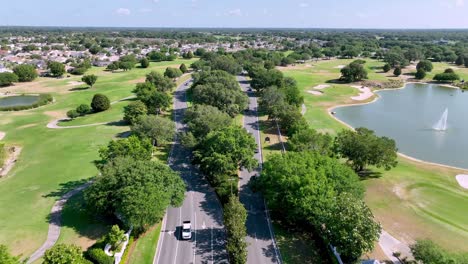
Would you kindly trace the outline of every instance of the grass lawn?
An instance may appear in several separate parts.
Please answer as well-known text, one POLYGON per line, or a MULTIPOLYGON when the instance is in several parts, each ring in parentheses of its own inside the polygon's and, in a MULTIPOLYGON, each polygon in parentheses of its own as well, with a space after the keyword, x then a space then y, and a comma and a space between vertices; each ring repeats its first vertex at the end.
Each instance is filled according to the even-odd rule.
MULTIPOLYGON (((433 166, 399 157, 399 165, 390 171, 380 171, 382 177, 364 180, 367 187, 366 201, 376 217, 382 224, 385 230, 400 240, 410 243, 419 238, 429 238, 446 248, 459 251, 468 251, 468 227, 468 193, 455 182, 455 175, 462 171, 433 166)), ((358 94, 357 90, 343 84, 339 84, 328 82, 339 77, 338 65, 347 65, 351 60, 332 60, 281 69, 286 76, 294 77, 303 93, 307 110, 305 117, 313 128, 333 134, 345 127, 330 116, 327 112, 328 108, 335 105, 354 103, 349 97, 358 94), (322 90, 324 94, 320 97, 306 92, 319 84, 327 84, 331 86, 322 90)), ((368 68, 370 80, 385 80, 391 78, 391 73, 382 73, 379 68, 384 63, 373 60, 367 60, 366 67, 368 68)), ((445 63, 434 63, 434 72, 428 75, 427 80, 431 80, 434 73, 438 73, 449 67, 454 67, 445 63)), ((464 68, 454 69, 463 78, 468 78, 468 69, 464 68)), ((409 72, 414 71, 407 68, 409 72)))
MULTIPOLYGON (((95 176, 97 172, 93 162, 98 156, 99 147, 107 144, 109 140, 128 130, 128 127, 119 123, 114 124, 70 129, 47 129, 46 124, 54 119, 65 117, 65 113, 82 103, 89 103, 94 93, 103 93, 114 101, 130 96, 136 82, 143 81, 146 73, 152 70, 162 71, 168 66, 178 67, 182 63, 189 64, 195 60, 177 60, 172 62, 152 63, 150 68, 144 69, 137 68, 127 72, 118 72, 114 73, 104 72, 102 68, 92 68, 87 74, 94 73, 100 77, 92 89, 72 89, 83 85, 69 84, 73 81, 79 81, 81 77, 75 76, 63 79, 38 78, 35 82, 15 85, 6 89, 14 93, 51 93, 57 102, 35 109, 17 112, 0 112, 0 129, 6 133, 4 143, 22 146, 22 151, 15 166, 6 177, 0 179, 0 244, 7 244, 11 249, 13 254, 28 256, 43 243, 47 235, 49 213, 54 202, 64 193, 74 188, 80 181, 95 176)), ((69 201, 74 210, 64 211, 64 225, 59 240, 63 242, 72 242, 84 247, 90 245, 95 237, 105 230, 101 225, 83 213, 75 199, 82 199, 78 196, 69 201)), ((78 118, 73 125, 115 121, 121 120, 121 109, 127 102, 112 105, 111 111, 78 118)))
POLYGON ((158 241, 160 235, 161 227, 162 227, 160 222, 152 228, 135 241, 135 245, 133 251, 132 251, 127 263, 130 264, 148 263, 152 263, 156 249, 156 245, 158 241))

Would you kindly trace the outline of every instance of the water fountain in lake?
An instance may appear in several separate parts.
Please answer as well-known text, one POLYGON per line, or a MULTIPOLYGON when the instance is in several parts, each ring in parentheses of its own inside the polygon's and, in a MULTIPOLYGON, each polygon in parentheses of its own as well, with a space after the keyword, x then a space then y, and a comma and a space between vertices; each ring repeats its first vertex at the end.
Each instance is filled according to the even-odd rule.
POLYGON ((441 131, 445 131, 447 128, 448 109, 449 108, 446 108, 438 122, 433 126, 433 129, 436 130, 441 131))

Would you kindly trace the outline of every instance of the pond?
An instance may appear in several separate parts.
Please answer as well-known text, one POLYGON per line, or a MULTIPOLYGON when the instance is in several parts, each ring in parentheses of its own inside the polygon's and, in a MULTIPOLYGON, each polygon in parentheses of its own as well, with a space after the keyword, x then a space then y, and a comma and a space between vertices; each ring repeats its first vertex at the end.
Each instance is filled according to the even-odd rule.
POLYGON ((11 96, 0 98, 0 107, 4 107, 23 106, 28 106, 33 104, 39 101, 40 96, 28 95, 22 95, 20 96, 11 96))
POLYGON ((459 89, 455 89, 432 84, 407 84, 404 89, 378 91, 380 98, 375 102, 368 104, 341 107, 334 109, 337 118, 354 127, 365 127, 373 130, 380 136, 388 136, 396 141, 399 152, 412 157, 426 161, 464 168, 468 168, 468 93, 459 89), (446 117, 446 129, 438 130, 444 122, 446 117))

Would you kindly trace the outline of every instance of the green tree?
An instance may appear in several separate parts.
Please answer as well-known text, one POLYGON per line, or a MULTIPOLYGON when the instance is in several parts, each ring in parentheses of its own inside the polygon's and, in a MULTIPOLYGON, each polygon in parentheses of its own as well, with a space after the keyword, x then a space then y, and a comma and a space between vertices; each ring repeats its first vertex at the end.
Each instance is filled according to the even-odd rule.
POLYGON ((164 143, 172 142, 175 134, 175 124, 170 119, 158 116, 150 115, 145 115, 139 117, 136 122, 131 128, 132 132, 136 135, 142 138, 146 137, 152 140, 158 146, 164 143))
POLYGON ((0 87, 5 86, 9 86, 13 84, 14 82, 18 82, 18 80, 19 80, 17 75, 13 73, 5 72, 4 73, 0 73, 0 87))
POLYGON ((168 206, 178 207, 182 204, 185 192, 185 185, 181 177, 164 163, 158 161, 136 160, 130 157, 118 158, 110 162, 101 168, 101 173, 97 176, 91 186, 85 190, 84 198, 89 208, 94 212, 101 215, 114 216, 119 215, 120 218, 127 227, 132 226, 137 234, 144 232, 147 228, 161 220, 168 206))
POLYGON ((99 77, 93 74, 90 75, 84 75, 81 80, 85 83, 92 88, 93 86, 96 82, 98 78, 99 77))
POLYGON ((183 73, 189 72, 188 71, 188 70, 187 66, 183 63, 182 63, 179 68, 179 70, 183 73))
POLYGON ((348 65, 341 69, 341 75, 342 73, 341 79, 346 82, 353 82, 360 81, 367 78, 367 72, 363 65, 362 61, 360 60, 356 60, 358 61, 354 61, 348 65))
POLYGON ((389 170, 397 165, 397 148, 394 140, 387 137, 379 137, 374 134, 374 131, 362 127, 355 130, 357 131, 344 130, 339 133, 335 139, 335 152, 339 154, 344 158, 348 159, 355 171, 363 171, 367 165, 373 165, 379 168, 382 167, 386 170, 389 170))
POLYGON ((293 134, 288 142, 292 150, 297 152, 308 151, 315 151, 323 155, 332 155, 333 149, 333 138, 328 134, 317 133, 314 129, 310 128, 302 129, 293 134))
POLYGON ((247 211, 239 200, 237 196, 231 195, 227 203, 225 204, 223 213, 224 217, 224 222, 227 233, 227 249, 229 256, 230 262, 234 264, 243 264, 247 263, 247 244, 245 238, 247 235, 246 225, 247 215, 247 211))
POLYGON ((48 64, 48 68, 50 72, 51 75, 55 77, 59 77, 66 73, 65 69, 65 65, 59 62, 50 61, 48 64))
POLYGON ((74 109, 67 111, 67 113, 66 113, 68 118, 73 119, 74 119, 80 116, 80 113, 76 112, 78 111, 74 109))
POLYGON ((259 104, 260 108, 268 115, 269 119, 278 118, 285 109, 286 102, 284 93, 279 89, 275 86, 274 86, 263 89, 259 104))
POLYGON ((174 79, 179 77, 183 74, 181 70, 176 68, 167 67, 164 73, 164 77, 165 76, 169 78, 174 79))
POLYGON ((111 249, 116 251, 120 250, 120 246, 124 241, 125 237, 125 233, 124 231, 120 229, 118 225, 113 225, 110 230, 106 237, 106 242, 111 245, 111 249))
POLYGON ((172 80, 172 79, 162 75, 161 73, 154 71, 153 71, 146 75, 146 82, 152 83, 158 91, 165 92, 171 91, 175 86, 175 84, 172 80))
POLYGON ((90 113, 92 110, 90 106, 85 104, 83 104, 79 105, 76 109, 76 112, 82 116, 83 116, 90 113))
POLYGON ((410 246, 413 255, 416 260, 424 264, 447 264, 451 263, 458 264, 467 263, 465 262, 457 261, 456 257, 452 256, 447 252, 439 246, 433 242, 429 240, 417 240, 416 243, 410 246))
POLYGON ((73 245, 57 244, 45 251, 43 258, 43 263, 46 264, 92 264, 83 257, 83 253, 80 247, 73 245))
POLYGON ((467 55, 462 55, 464 54, 460 55, 459 55, 456 60, 455 63, 455 64, 459 66, 463 66, 465 63, 465 56, 467 55))
POLYGON ((127 138, 118 140, 111 140, 106 147, 102 147, 99 151, 99 153, 101 160, 96 164, 103 164, 108 162, 119 157, 129 157, 135 160, 149 160, 151 159, 153 147, 149 139, 145 138, 141 139, 133 135, 127 138))
POLYGON ((38 77, 37 71, 33 65, 26 64, 22 64, 15 67, 14 66, 13 72, 18 76, 18 80, 21 82, 28 82, 32 81, 38 77))
POLYGON ((327 210, 328 214, 324 217, 325 229, 322 231, 327 239, 337 250, 343 258, 351 261, 355 261, 366 252, 370 252, 374 247, 375 242, 379 239, 381 228, 380 224, 374 221, 374 217, 371 211, 361 199, 347 193, 342 193, 335 199, 334 206, 331 210, 327 210))
POLYGON ((117 60, 116 62, 113 62, 106 67, 106 70, 114 72, 112 71, 114 71, 118 70, 120 67, 119 63, 120 64, 117 60))
POLYGON ((146 106, 148 110, 148 114, 159 114, 163 111, 164 111, 170 107, 172 100, 172 99, 167 93, 154 90, 153 90, 143 97, 138 97, 146 106))
POLYGON ((422 69, 426 72, 431 72, 433 69, 433 65, 431 61, 427 60, 423 60, 419 62, 416 67, 418 69, 422 69))
POLYGON ((132 125, 135 124, 139 117, 142 116, 146 115, 148 111, 146 105, 142 102, 138 100, 138 101, 133 102, 128 105, 124 107, 124 115, 123 120, 132 125))
POLYGON ((274 69, 268 70, 262 67, 260 68, 255 68, 251 70, 252 71, 248 73, 251 78, 251 82, 250 83, 252 87, 253 88, 260 92, 261 91, 265 88, 273 86, 280 87, 284 86, 283 85, 284 77, 282 72, 278 70, 274 69))
POLYGON ((393 73, 395 76, 400 76, 402 73, 402 71, 400 67, 396 67, 393 73))
POLYGON ((20 262, 19 257, 12 256, 9 252, 7 246, 3 245, 0 244, 0 263, 5 264, 17 264, 26 263, 24 262, 20 262))
POLYGON ((440 82, 452 82, 460 79, 459 75, 455 73, 453 69, 449 68, 445 70, 444 73, 440 73, 435 75, 433 79, 440 82))
POLYGON ((391 66, 387 63, 383 66, 383 72, 387 73, 388 72, 391 70, 391 66))
POLYGON ((209 134, 212 131, 218 130, 230 126, 232 123, 232 118, 226 113, 221 111, 217 108, 209 105, 201 105, 195 104, 194 106, 188 109, 185 113, 184 121, 185 121, 188 127, 190 132, 197 138, 202 138, 209 134))
POLYGON ((93 97, 91 104, 91 108, 92 108, 94 112, 101 112, 109 109, 110 107, 110 101, 107 96, 106 96, 102 94, 95 94, 93 97))
POLYGON ((148 68, 150 64, 149 60, 146 58, 142 58, 140 61, 141 68, 148 68))
POLYGON ((418 69, 415 75, 415 78, 420 80, 424 79, 426 75, 426 71, 422 68, 421 68, 419 69, 418 69))
POLYGON ((248 98, 246 94, 241 91, 238 85, 236 89, 231 89, 227 87, 227 86, 220 82, 214 83, 208 83, 201 85, 197 85, 192 88, 193 92, 192 97, 193 102, 197 104, 205 104, 217 107, 219 109, 227 113, 232 117, 236 116, 238 114, 247 107, 248 102, 248 98))

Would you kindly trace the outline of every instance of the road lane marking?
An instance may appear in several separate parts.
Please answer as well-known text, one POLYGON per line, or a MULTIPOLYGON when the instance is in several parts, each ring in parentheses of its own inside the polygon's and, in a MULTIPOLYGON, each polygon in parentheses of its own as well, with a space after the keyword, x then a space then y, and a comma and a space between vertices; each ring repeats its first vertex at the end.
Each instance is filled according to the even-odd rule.
MULTIPOLYGON (((164 239, 164 235, 162 235, 160 234, 161 241, 161 245, 159 245, 159 239, 156 249, 156 253, 153 259, 153 264, 155 264, 159 263, 160 256, 162 247, 163 245, 164 239)), ((162 228, 160 232, 161 233, 165 231, 167 227, 166 214, 165 214, 163 218, 162 228)))
POLYGON ((211 224, 211 263, 214 263, 213 256, 213 227, 211 224))
MULTIPOLYGON (((176 240, 176 246, 174 258, 174 262, 172 263, 177 264, 177 259, 178 249, 179 243, 179 239, 177 238, 178 234, 175 234, 176 240)), ((179 207, 179 226, 181 226, 181 207, 179 207)), ((177 231, 177 228, 176 229, 177 231)))

